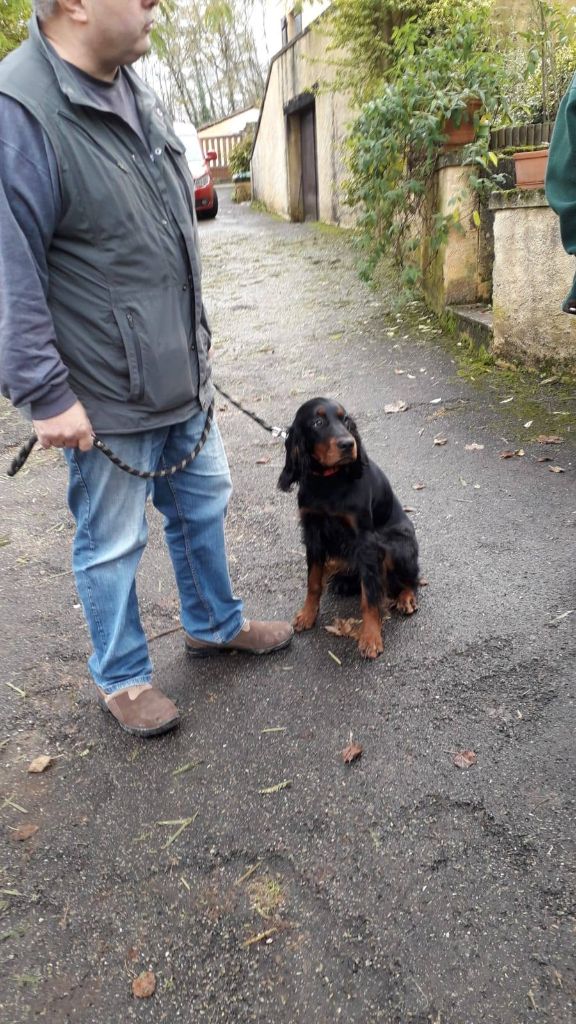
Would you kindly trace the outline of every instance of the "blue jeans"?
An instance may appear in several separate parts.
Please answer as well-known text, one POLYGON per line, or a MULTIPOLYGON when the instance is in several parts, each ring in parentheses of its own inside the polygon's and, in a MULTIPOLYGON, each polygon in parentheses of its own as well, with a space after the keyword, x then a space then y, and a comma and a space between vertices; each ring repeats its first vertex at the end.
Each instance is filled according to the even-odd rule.
MULTIPOLYGON (((227 643, 239 632, 244 622, 242 604, 232 593, 225 548, 224 521, 231 490, 229 467, 217 425, 213 423, 208 439, 197 458, 174 476, 147 481, 124 473, 96 449, 84 453, 74 449, 64 452, 69 466, 68 503, 77 525, 73 551, 73 565, 77 587, 94 646, 88 665, 96 684, 108 694, 151 679, 152 667, 138 609, 135 576, 148 536, 145 507, 148 495, 164 517, 165 534, 179 591, 181 622, 185 632, 200 640, 227 643)), ((130 435, 106 435, 106 443, 124 462, 147 471, 167 467, 183 459, 196 445, 206 420, 202 411, 184 423, 130 435)))

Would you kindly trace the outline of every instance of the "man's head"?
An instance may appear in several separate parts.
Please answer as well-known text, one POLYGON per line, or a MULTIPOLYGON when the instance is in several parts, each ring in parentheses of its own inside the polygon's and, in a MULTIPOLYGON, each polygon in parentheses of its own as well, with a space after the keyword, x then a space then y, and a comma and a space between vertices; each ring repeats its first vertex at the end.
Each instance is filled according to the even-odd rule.
POLYGON ((34 0, 34 7, 43 32, 61 56, 97 77, 109 78, 119 66, 131 64, 146 53, 150 47, 150 33, 154 22, 155 8, 160 0, 34 0))

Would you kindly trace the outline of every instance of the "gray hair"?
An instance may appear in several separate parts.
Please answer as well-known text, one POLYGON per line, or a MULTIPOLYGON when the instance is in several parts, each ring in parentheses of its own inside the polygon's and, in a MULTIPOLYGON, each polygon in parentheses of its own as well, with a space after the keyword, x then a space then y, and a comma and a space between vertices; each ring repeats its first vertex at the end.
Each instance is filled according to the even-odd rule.
POLYGON ((57 5, 57 0, 34 0, 34 10, 37 16, 40 20, 44 20, 54 15, 57 5))

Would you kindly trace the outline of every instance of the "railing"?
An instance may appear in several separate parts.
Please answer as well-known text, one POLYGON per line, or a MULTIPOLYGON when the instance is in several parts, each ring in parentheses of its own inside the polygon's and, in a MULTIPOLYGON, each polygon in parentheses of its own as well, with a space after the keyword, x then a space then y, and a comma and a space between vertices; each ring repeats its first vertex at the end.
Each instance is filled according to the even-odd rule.
POLYGON ((218 154, 218 159, 210 164, 212 175, 215 180, 220 181, 230 179, 231 175, 229 170, 228 161, 231 150, 245 137, 241 132, 233 135, 206 137, 200 139, 204 153, 212 150, 218 154))

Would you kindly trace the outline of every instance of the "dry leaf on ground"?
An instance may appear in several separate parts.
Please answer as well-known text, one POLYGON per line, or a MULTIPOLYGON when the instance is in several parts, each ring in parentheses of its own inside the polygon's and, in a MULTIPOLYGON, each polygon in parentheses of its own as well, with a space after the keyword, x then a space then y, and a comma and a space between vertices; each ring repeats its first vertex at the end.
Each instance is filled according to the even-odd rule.
POLYGON ((256 460, 256 465, 262 465, 270 463, 271 460, 270 457, 263 457, 256 460))
POLYGON ((132 993, 135 998, 150 998, 154 993, 156 989, 156 979, 153 971, 145 971, 132 981, 132 993))
POLYGON ((453 761, 454 765, 462 769, 466 769, 477 763, 477 754, 473 751, 468 750, 464 751, 461 751, 455 754, 453 761))
POLYGON ((384 405, 384 412, 387 414, 392 414, 402 412, 407 410, 408 406, 406 402, 402 400, 397 400, 397 401, 384 405))
POLYGON ((345 637, 349 637, 355 639, 359 639, 360 631, 362 624, 362 620, 351 618, 335 618, 331 624, 325 627, 326 631, 332 634, 345 637))
POLYGON ((446 445, 448 441, 448 437, 441 435, 437 435, 433 440, 434 445, 438 446, 442 446, 446 445))
POLYGON ((417 509, 411 506, 403 506, 403 511, 407 513, 414 513, 418 510, 417 509))
POLYGON ((28 768, 28 773, 43 773, 52 763, 52 757, 48 755, 40 755, 31 762, 28 768))
POLYGON ((465 450, 471 451, 482 450, 483 450, 485 445, 474 442, 471 443, 466 445, 465 446, 465 450))
POLYGON ((17 829, 13 837, 15 841, 26 841, 39 830, 39 826, 31 823, 26 823, 17 829))
POLYGON ((565 469, 557 465, 553 465, 555 466, 550 466, 548 467, 549 471, 555 473, 555 474, 564 473, 565 469))
POLYGON ((342 752, 342 757, 345 764, 350 764, 360 758, 363 752, 363 748, 358 743, 350 742, 342 752))
POLYGON ((425 484, 419 482, 412 485, 412 489, 416 491, 422 490, 425 488, 425 484))
POLYGON ((536 439, 537 443, 544 444, 560 444, 564 443, 563 438, 557 435, 539 435, 536 439))
POLYGON ((507 459, 517 457, 522 457, 525 455, 525 451, 522 449, 515 450, 505 450, 500 453, 500 458, 507 459))

